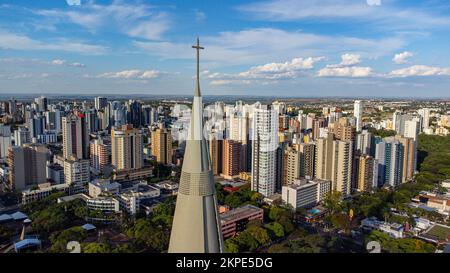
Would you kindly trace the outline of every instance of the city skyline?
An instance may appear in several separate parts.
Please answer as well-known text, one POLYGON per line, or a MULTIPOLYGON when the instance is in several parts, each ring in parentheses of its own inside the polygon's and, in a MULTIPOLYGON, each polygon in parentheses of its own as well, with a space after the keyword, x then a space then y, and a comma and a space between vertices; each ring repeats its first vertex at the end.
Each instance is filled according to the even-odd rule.
POLYGON ((199 35, 210 50, 206 54, 201 73, 203 86, 207 86, 205 95, 256 95, 269 96, 275 93, 282 97, 335 97, 447 97, 450 80, 450 58, 445 46, 448 42, 448 28, 450 24, 449 5, 442 1, 411 3, 407 1, 369 0, 352 1, 342 0, 308 1, 273 0, 267 1, 228 1, 224 3, 201 1, 70 1, 61 0, 43 3, 24 1, 0 1, 0 64, 0 92, 15 94, 122 94, 127 93, 152 95, 165 94, 190 95, 195 72, 188 44, 193 35, 199 35))

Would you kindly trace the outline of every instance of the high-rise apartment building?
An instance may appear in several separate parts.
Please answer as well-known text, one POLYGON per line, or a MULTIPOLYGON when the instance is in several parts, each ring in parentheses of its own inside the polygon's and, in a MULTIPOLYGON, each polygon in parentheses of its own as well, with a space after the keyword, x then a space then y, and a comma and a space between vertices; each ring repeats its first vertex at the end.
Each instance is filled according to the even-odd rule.
POLYGON ((143 164, 143 140, 142 133, 140 129, 133 128, 131 124, 121 126, 120 128, 113 128, 111 134, 111 141, 112 165, 115 171, 138 169, 142 168, 143 164))
POLYGON ((354 105, 354 116, 356 119, 356 131, 359 132, 362 130, 362 116, 363 112, 364 104, 363 102, 359 100, 355 100, 354 105))
POLYGON ((413 138, 407 137, 402 137, 398 135, 394 137, 403 145, 403 156, 402 179, 402 183, 408 182, 412 180, 415 172, 416 171, 417 159, 417 150, 416 143, 417 143, 413 138))
POLYGON ((363 130, 361 133, 357 134, 356 139, 356 153, 361 154, 371 155, 374 156, 375 148, 374 138, 373 134, 368 132, 367 130, 363 130))
POLYGON ((315 177, 318 179, 327 180, 331 180, 332 178, 333 151, 333 134, 328 134, 326 138, 317 138, 315 146, 315 177))
POLYGON ((347 118, 343 117, 345 118, 340 118, 338 121, 333 123, 329 125, 330 133, 331 131, 334 135, 335 139, 344 141, 353 142, 355 141, 356 134, 355 127, 351 126, 347 118))
POLYGON ((143 120, 142 105, 139 101, 131 100, 128 102, 127 117, 127 121, 128 123, 133 125, 135 128, 139 128, 143 124, 143 120))
POLYGON ((250 167, 249 161, 251 157, 249 149, 249 138, 250 122, 249 113, 246 109, 242 104, 242 102, 238 101, 235 107, 231 109, 227 107, 226 115, 227 127, 227 139, 237 141, 241 143, 240 159, 241 169, 247 171, 250 167))
POLYGON ((108 102, 107 98, 103 97, 97 97, 94 99, 95 109, 97 110, 101 110, 105 108, 108 104, 108 102))
POLYGON ((420 131, 420 123, 418 119, 419 118, 414 118, 411 120, 407 120, 404 122, 404 126, 403 135, 406 137, 412 138, 416 141, 418 140, 418 136, 420 131))
POLYGON ((422 108, 424 109, 420 109, 418 112, 422 119, 422 128, 424 129, 428 129, 430 124, 430 109, 428 108, 422 108))
POLYGON ((45 112, 46 124, 46 126, 47 130, 51 130, 57 132, 55 133, 60 133, 61 131, 61 111, 58 109, 52 109, 54 110, 45 112))
POLYGON ((35 138, 37 139, 39 135, 45 134, 44 133, 46 126, 46 121, 45 116, 40 115, 42 114, 37 114, 29 118, 28 121, 28 128, 30 132, 30 137, 31 139, 35 138))
POLYGON ((315 155, 315 144, 313 143, 302 143, 298 145, 298 149, 300 153, 300 177, 303 178, 310 178, 314 177, 315 155))
POLYGON ((168 165, 172 163, 172 137, 171 130, 163 127, 157 129, 151 133, 152 153, 156 158, 157 162, 168 165))
POLYGON ((14 135, 15 145, 18 146, 22 146, 23 144, 30 143, 31 141, 29 130, 24 126, 20 126, 14 131, 14 135))
POLYGON ((332 173, 331 177, 332 185, 332 189, 342 193, 344 197, 350 195, 351 191, 352 173, 353 151, 351 142, 338 140, 333 141, 332 164, 332 173))
POLYGON ((378 169, 378 186, 389 185, 395 187, 402 183, 403 168, 404 162, 404 148, 401 142, 393 137, 384 138, 382 142, 376 144, 376 154, 375 158, 377 159, 379 168, 378 169))
POLYGON ((37 110, 40 112, 44 112, 48 110, 48 99, 44 96, 40 96, 42 97, 35 98, 35 103, 36 103, 38 107, 37 110))
POLYGON ((213 175, 219 175, 222 173, 223 155, 223 140, 218 137, 215 133, 216 132, 212 132, 210 135, 208 140, 207 140, 211 162, 211 167, 213 175))
POLYGON ((104 172, 105 168, 109 165, 110 165, 111 145, 112 144, 108 141, 104 140, 103 138, 99 138, 92 141, 91 140, 90 147, 90 159, 91 167, 99 172, 104 172))
POLYGON ((223 149, 222 150, 222 171, 221 175, 226 179, 232 179, 238 177, 241 170, 240 154, 241 150, 241 142, 227 139, 222 141, 222 145, 223 149))
POLYGON ((157 110, 153 107, 149 105, 146 105, 142 107, 143 113, 143 121, 144 125, 148 126, 153 124, 157 122, 158 120, 158 115, 157 110))
POLYGON ((89 133, 86 120, 85 115, 81 113, 70 113, 67 117, 63 117, 62 120, 63 147, 63 155, 65 159, 69 159, 73 157, 80 159, 89 159, 89 133))
POLYGON ((373 191, 372 189, 376 188, 378 184, 377 179, 378 181, 378 164, 377 160, 373 157, 365 154, 358 156, 356 161, 358 166, 354 169, 357 171, 357 187, 358 191, 367 192, 373 191))
POLYGON ((21 190, 32 187, 32 186, 46 182, 46 167, 49 151, 44 145, 36 144, 25 144, 22 146, 13 146, 9 148, 8 161, 8 165, 10 166, 9 177, 9 188, 17 190, 21 190))
POLYGON ((9 125, 6 125, 0 124, 0 159, 2 158, 6 158, 8 155, 8 151, 12 141, 11 136, 11 130, 9 125))
POLYGON ((259 192, 264 196, 270 196, 275 193, 276 183, 276 162, 278 143, 278 112, 277 112, 269 107, 262 105, 253 110, 252 143, 252 165, 251 184, 252 190, 259 192))
POLYGON ((284 157, 283 155, 284 163, 283 165, 284 169, 284 173, 283 173, 281 178, 283 186, 292 184, 297 180, 300 178, 300 160, 301 162, 300 156, 301 158, 300 152, 297 147, 297 145, 293 146, 286 146, 284 150, 284 157))

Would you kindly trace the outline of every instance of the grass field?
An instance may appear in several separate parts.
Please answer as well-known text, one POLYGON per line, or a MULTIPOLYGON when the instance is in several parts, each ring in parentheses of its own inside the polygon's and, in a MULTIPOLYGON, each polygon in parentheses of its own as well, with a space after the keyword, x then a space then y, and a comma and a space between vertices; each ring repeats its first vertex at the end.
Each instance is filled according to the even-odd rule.
POLYGON ((444 240, 450 236, 450 228, 448 227, 438 225, 434 225, 427 233, 427 235, 435 236, 436 237, 440 240, 444 240))

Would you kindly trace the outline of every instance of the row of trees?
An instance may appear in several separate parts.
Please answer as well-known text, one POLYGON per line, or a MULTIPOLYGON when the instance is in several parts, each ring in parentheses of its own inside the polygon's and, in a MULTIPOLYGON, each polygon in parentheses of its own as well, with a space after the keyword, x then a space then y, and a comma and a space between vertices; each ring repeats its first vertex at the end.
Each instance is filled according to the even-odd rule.
POLYGON ((228 193, 223 190, 225 188, 220 183, 216 183, 216 189, 217 197, 219 204, 224 204, 229 206, 232 208, 236 208, 247 204, 251 204, 257 206, 259 206, 263 198, 261 194, 251 190, 249 183, 244 185, 236 192, 228 193))
POLYGON ((136 220, 135 222, 123 227, 124 233, 129 237, 133 239, 133 248, 139 251, 154 252, 163 252, 167 250, 169 242, 169 238, 172 225, 175 208, 175 203, 173 198, 168 198, 162 203, 157 205, 149 218, 145 217, 136 220))
POLYGON ((337 237, 331 237, 325 236, 318 234, 311 234, 301 228, 297 229, 288 236, 282 243, 274 244, 267 249, 268 253, 316 253, 339 252, 346 252, 349 250, 344 247, 344 242, 337 237))
POLYGON ((33 202, 24 206, 23 209, 29 216, 32 221, 32 227, 35 232, 39 233, 42 237, 46 237, 53 233, 67 228, 73 225, 73 223, 82 223, 88 212, 84 202, 78 199, 70 202, 58 203, 55 201, 65 193, 54 193, 40 201, 33 202))
POLYGON ((391 253, 435 253, 435 248, 432 244, 419 240, 411 238, 407 238, 395 239, 391 237, 387 234, 377 230, 374 230, 368 237, 365 241, 376 241, 380 243, 383 251, 391 253))

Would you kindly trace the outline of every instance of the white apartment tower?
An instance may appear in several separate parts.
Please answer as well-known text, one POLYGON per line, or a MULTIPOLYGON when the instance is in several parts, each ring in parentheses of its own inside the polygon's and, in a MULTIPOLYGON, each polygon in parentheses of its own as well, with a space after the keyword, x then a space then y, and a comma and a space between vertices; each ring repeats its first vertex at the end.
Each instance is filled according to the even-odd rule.
POLYGON ((354 105, 354 116, 356 119, 356 131, 358 132, 362 130, 362 117, 364 105, 362 101, 358 100, 355 100, 354 105))
POLYGON ((259 192, 264 196, 270 196, 275 193, 276 181, 276 162, 278 142, 278 112, 266 105, 262 105, 253 111, 252 132, 252 161, 251 184, 252 190, 259 192))

